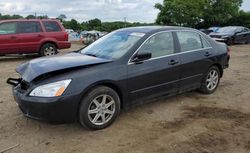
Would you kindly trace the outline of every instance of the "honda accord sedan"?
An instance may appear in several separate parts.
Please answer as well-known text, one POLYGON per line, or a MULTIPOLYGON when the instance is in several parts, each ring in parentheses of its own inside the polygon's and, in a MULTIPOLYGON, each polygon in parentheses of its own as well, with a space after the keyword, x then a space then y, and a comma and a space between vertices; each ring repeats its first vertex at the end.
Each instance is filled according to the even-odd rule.
POLYGON ((137 27, 121 29, 110 33, 83 49, 74 52, 59 56, 38 58, 25 63, 17 67, 16 71, 20 74, 20 78, 10 78, 6 81, 13 86, 13 92, 14 98, 21 110, 26 116, 34 119, 43 120, 50 122, 61 122, 78 121, 83 126, 92 130, 97 130, 105 128, 112 124, 117 117, 121 109, 127 108, 131 106, 146 102, 155 97, 176 95, 191 90, 198 90, 206 94, 210 94, 214 92, 219 85, 220 79, 223 75, 223 70, 229 66, 229 50, 226 45, 215 41, 208 36, 197 30, 189 28, 179 27, 170 27, 150 26, 148 27, 137 27))

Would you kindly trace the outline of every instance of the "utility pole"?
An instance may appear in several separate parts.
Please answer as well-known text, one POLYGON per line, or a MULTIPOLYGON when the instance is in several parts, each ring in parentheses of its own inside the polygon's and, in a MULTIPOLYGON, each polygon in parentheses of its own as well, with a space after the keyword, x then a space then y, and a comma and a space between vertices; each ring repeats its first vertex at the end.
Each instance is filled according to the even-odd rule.
POLYGON ((126 27, 127 17, 124 17, 124 27, 126 27))
POLYGON ((37 13, 35 11, 35 18, 37 18, 37 13))

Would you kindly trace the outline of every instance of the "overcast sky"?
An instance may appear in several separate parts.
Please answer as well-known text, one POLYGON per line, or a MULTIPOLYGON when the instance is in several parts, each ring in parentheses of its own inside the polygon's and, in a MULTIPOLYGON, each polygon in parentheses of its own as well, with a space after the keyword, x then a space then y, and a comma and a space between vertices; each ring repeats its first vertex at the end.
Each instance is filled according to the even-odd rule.
MULTIPOLYGON (((61 14, 65 14, 69 20, 70 19, 73 18, 81 22, 89 20, 94 18, 98 18, 104 21, 119 21, 124 20, 124 17, 126 17, 128 21, 137 22, 154 22, 159 11, 153 8, 154 4, 160 2, 161 4, 163 0, 0 0, 0 13, 5 14, 20 14, 24 16, 31 14, 37 13, 37 15, 42 15, 46 14, 50 17, 56 17, 61 14)), ((243 0, 244 2, 242 8, 246 11, 250 11, 250 0, 243 0)))

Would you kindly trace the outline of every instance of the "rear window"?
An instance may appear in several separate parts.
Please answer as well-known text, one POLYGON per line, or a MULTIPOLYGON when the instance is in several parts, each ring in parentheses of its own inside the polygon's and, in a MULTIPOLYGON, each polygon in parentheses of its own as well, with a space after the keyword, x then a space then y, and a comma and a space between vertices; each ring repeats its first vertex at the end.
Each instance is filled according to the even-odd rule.
POLYGON ((16 22, 4 22, 6 23, 1 23, 0 26, 0 35, 7 34, 15 34, 16 32, 16 22))
POLYGON ((198 33, 186 31, 180 31, 182 32, 177 32, 177 35, 180 43, 181 51, 183 52, 193 50, 201 49, 203 48, 200 35, 198 33))
POLYGON ((43 24, 46 30, 46 32, 57 32, 62 31, 62 30, 58 23, 54 21, 43 21, 43 24))
POLYGON ((35 33, 42 32, 42 30, 41 26, 39 22, 31 21, 27 22, 18 22, 17 29, 17 33, 35 33))

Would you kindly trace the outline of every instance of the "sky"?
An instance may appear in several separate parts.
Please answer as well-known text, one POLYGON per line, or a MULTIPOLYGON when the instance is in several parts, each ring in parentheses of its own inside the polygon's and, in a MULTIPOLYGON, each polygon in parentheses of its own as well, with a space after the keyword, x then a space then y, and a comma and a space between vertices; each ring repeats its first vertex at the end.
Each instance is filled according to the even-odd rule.
MULTIPOLYGON (((98 18, 104 21, 123 21, 126 16, 127 21, 134 22, 143 22, 150 23, 154 22, 159 11, 156 9, 154 9, 154 3, 162 3, 163 0, 0 0, 0 13, 5 14, 19 14, 25 16, 37 13, 37 15, 47 15, 52 18, 52 17, 56 17, 61 14, 65 14, 68 20, 73 18, 81 22, 83 21, 87 21, 94 18, 98 18)), ((246 11, 250 11, 250 0, 243 0, 244 2, 241 8, 246 11)))

